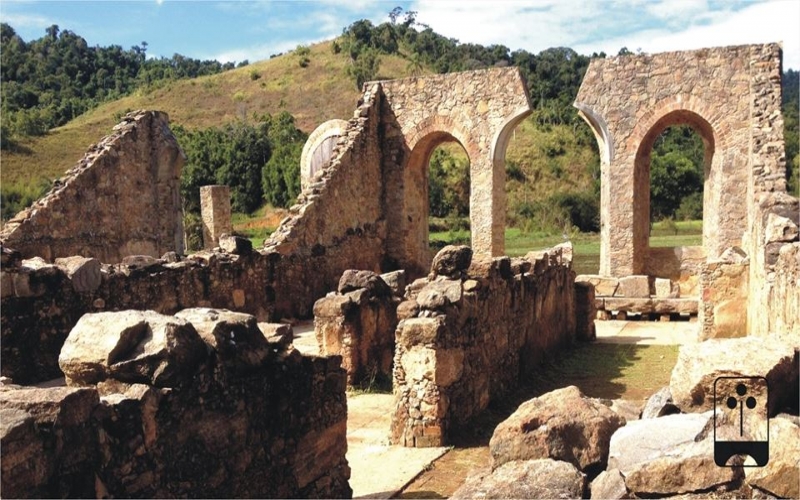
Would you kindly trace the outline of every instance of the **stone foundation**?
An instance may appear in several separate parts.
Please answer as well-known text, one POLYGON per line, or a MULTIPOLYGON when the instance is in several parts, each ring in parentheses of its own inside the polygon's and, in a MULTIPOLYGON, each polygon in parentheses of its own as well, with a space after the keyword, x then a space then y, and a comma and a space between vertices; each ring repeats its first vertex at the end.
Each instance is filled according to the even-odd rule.
MULTIPOLYGON (((43 388, 0 385, 3 426, 2 490, 4 497, 159 497, 349 498, 346 429, 345 373, 338 357, 305 357, 293 349, 267 343, 255 328, 255 319, 242 314, 240 324, 232 324, 226 311, 196 310, 181 314, 190 321, 135 311, 155 334, 157 321, 170 321, 183 327, 183 339, 170 344, 177 352, 160 360, 161 374, 172 374, 169 379, 155 372, 153 381, 133 380, 124 366, 137 366, 138 375, 158 355, 153 346, 159 335, 144 337, 133 351, 112 350, 107 374, 94 370, 95 382, 83 381, 84 386, 43 388), (200 359, 179 354, 191 337, 202 346, 200 359)), ((64 351, 65 369, 71 379, 90 373, 80 367, 96 359, 97 349, 114 344, 94 341, 112 335, 124 340, 134 329, 122 335, 114 327, 127 312, 107 315, 88 329, 89 315, 83 319, 80 335, 88 337, 82 344, 74 342, 64 351)))
MULTIPOLYGON (((529 254, 525 259, 499 258, 473 261, 467 272, 448 276, 433 274, 428 278, 418 280, 407 287, 406 300, 398 308, 399 323, 396 335, 397 342, 394 364, 394 388, 396 404, 392 420, 392 443, 412 447, 445 446, 452 431, 465 425, 494 399, 501 397, 516 387, 522 374, 531 372, 543 358, 574 341, 576 337, 576 310, 591 311, 591 305, 575 306, 574 274, 571 269, 571 248, 557 247, 546 252, 529 254)), ((591 323, 593 318, 582 318, 579 322, 591 323)))

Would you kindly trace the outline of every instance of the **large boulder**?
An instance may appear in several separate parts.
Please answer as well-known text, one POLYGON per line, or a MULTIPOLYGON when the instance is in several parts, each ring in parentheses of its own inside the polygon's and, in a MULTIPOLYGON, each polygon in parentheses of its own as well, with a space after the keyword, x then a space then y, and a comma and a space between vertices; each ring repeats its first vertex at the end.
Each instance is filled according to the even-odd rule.
POLYGON ((196 368, 206 357, 206 347, 194 327, 185 320, 160 314, 153 311, 121 311, 84 314, 68 336, 59 356, 59 365, 69 385, 92 385, 109 378, 131 383, 142 383, 163 387, 174 387, 192 379, 196 368))
POLYGON ((471 476, 450 498, 455 499, 482 499, 533 498, 566 499, 582 498, 585 487, 585 477, 572 465, 566 462, 547 459, 512 461, 504 464, 493 471, 486 470, 482 473, 471 476))
POLYGON ((797 422, 789 418, 784 419, 782 415, 769 421, 769 461, 765 467, 746 467, 745 471, 748 484, 771 495, 783 498, 800 498, 800 427, 797 422))
POLYGON ((469 269, 472 259, 472 249, 467 246, 463 246, 447 245, 438 252, 433 259, 431 267, 431 272, 433 276, 443 276, 455 278, 460 278, 463 271, 469 269))
POLYGON ((744 476, 741 467, 718 467, 714 460, 713 432, 709 432, 713 418, 712 411, 701 414, 683 414, 663 416, 659 418, 634 421, 617 430, 611 438, 608 465, 609 469, 617 468, 624 477, 628 490, 640 496, 681 494, 709 490, 713 488, 733 484, 744 476))
MULTIPOLYGON (((714 405, 714 384, 718 377, 765 377, 768 383, 769 395, 769 415, 773 416, 786 406, 797 407, 798 367, 798 356, 794 346, 784 340, 773 338, 746 337, 734 339, 714 339, 681 346, 676 364, 671 374, 670 389, 675 403, 683 412, 702 412, 712 409, 714 405)), ((757 397, 766 401, 764 394, 752 394, 757 397)), ((719 394, 718 397, 725 398, 728 394, 719 394)))
POLYGON ((270 353, 270 347, 254 316, 222 309, 200 308, 190 308, 178 312, 175 316, 192 324, 205 343, 215 352, 222 365, 237 371, 259 366, 266 360, 270 353))
POLYGON ((590 473, 604 469, 608 458, 610 438, 615 431, 626 423, 625 419, 597 400, 584 397, 576 386, 570 386, 546 394, 523 403, 513 414, 496 428, 490 442, 492 465, 495 469, 508 461, 548 458, 570 462, 582 471, 590 473))

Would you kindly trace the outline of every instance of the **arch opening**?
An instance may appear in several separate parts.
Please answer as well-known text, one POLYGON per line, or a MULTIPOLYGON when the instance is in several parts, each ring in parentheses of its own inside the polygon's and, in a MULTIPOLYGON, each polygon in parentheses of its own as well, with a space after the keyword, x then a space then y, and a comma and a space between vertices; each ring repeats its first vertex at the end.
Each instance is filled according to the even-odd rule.
POLYGON ((714 237, 715 222, 711 220, 719 205, 719 190, 712 187, 719 182, 720 160, 715 154, 715 129, 701 116, 689 110, 676 110, 663 116, 652 125, 639 144, 634 163, 634 192, 633 229, 634 255, 640 264, 638 273, 681 282, 681 296, 695 295, 698 269, 695 264, 705 259, 706 248, 714 237))
POLYGON ((404 175, 405 193, 403 203, 402 233, 405 237, 405 254, 412 260, 408 264, 414 274, 427 274, 433 254, 455 235, 458 243, 471 245, 470 203, 471 183, 470 171, 471 159, 463 143, 448 131, 434 131, 420 138, 411 151, 404 175))

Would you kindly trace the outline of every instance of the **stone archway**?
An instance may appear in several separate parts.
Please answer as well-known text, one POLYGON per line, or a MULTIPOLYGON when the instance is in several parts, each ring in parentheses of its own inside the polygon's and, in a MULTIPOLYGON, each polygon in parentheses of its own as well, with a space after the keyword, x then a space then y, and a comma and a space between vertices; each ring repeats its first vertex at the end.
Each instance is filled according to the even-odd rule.
POLYGON ((448 140, 457 140, 466 151, 470 162, 470 215, 472 248, 476 256, 492 257, 504 254, 505 207, 505 151, 514 127, 530 113, 531 108, 526 85, 517 68, 492 69, 381 82, 385 102, 382 117, 384 136, 384 167, 387 171, 387 188, 391 193, 390 202, 405 208, 387 212, 388 227, 393 229, 387 235, 387 251, 391 260, 402 267, 420 272, 428 267, 430 259, 427 243, 426 210, 419 209, 423 203, 427 209, 427 186, 421 187, 427 178, 423 169, 436 146, 448 140))
POLYGON ((727 247, 741 246, 748 227, 747 196, 752 193, 752 165, 749 154, 752 123, 751 62, 763 46, 737 46, 650 55, 625 56, 591 60, 575 103, 580 114, 593 130, 601 153, 601 246, 600 275, 620 277, 648 273, 649 177, 649 157, 653 142, 663 130, 672 125, 688 124, 700 134, 706 144, 704 204, 704 252, 708 258, 717 258, 727 247))

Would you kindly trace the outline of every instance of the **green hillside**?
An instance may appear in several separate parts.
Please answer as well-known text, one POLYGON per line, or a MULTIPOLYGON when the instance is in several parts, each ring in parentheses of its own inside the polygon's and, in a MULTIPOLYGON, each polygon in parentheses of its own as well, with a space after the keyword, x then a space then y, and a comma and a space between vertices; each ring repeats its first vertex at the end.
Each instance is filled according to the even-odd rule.
MULTIPOLYGON (((352 79, 347 76, 345 69, 349 62, 345 53, 333 54, 330 41, 310 47, 308 66, 300 67, 298 55, 290 53, 211 76, 163 82, 155 88, 135 91, 133 95, 103 104, 62 126, 51 130, 45 136, 21 138, 13 151, 3 150, 0 154, 3 184, 35 183, 42 178, 55 179, 77 162, 90 145, 107 135, 126 111, 138 109, 154 109, 168 113, 172 124, 194 129, 218 126, 257 114, 268 113, 275 114, 285 109, 294 116, 299 129, 309 132, 322 122, 334 118, 350 118, 360 93, 352 79)), ((396 78, 407 76, 407 61, 397 56, 383 56, 380 67, 379 78, 396 78)))

